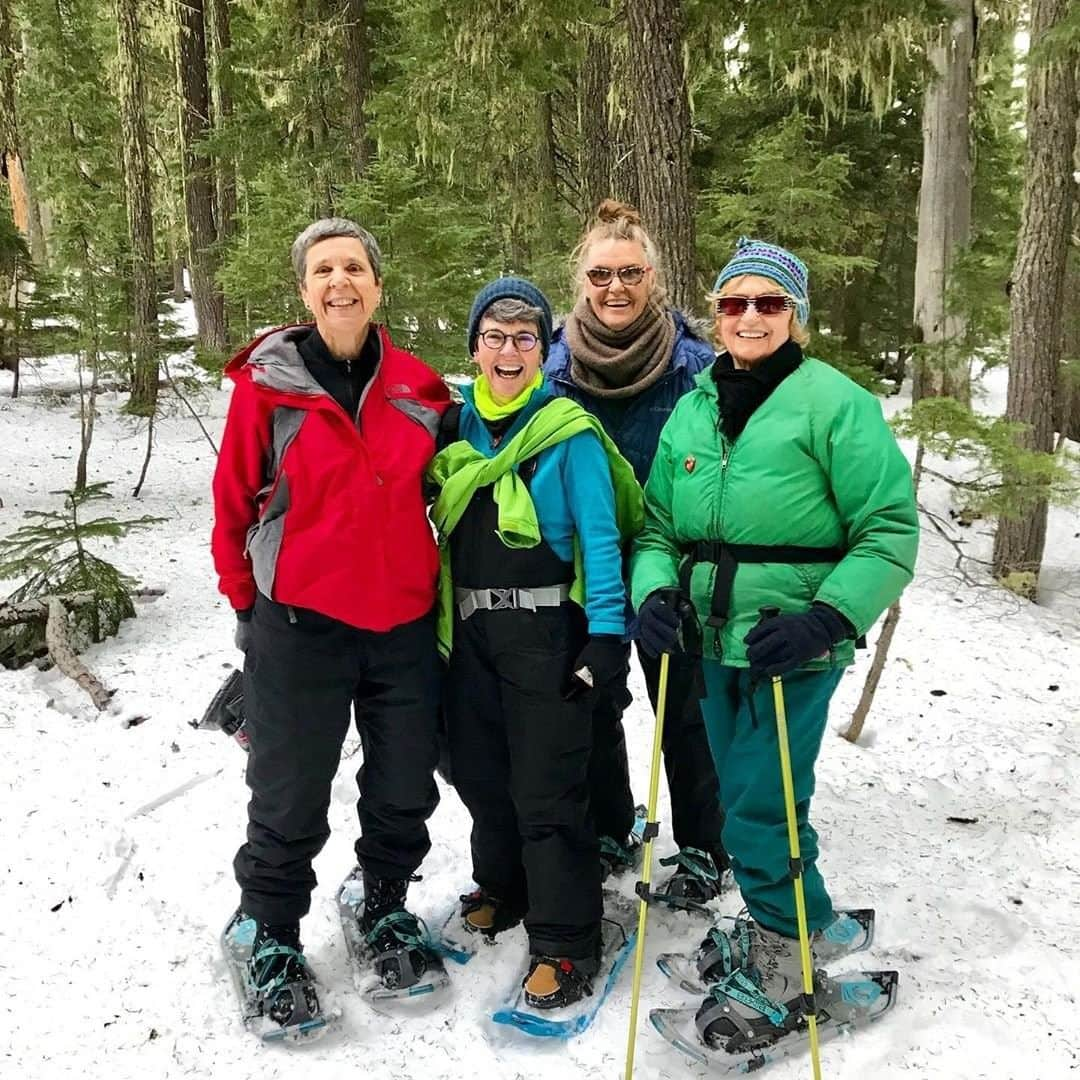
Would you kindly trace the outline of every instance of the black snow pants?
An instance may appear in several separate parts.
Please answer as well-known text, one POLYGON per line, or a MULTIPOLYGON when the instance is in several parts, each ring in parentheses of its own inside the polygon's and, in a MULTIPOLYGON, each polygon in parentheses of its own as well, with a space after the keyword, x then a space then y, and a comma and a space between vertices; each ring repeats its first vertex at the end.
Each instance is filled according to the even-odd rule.
POLYGON ((414 873, 431 847, 426 824, 439 799, 433 775, 437 759, 436 725, 441 674, 432 615, 382 632, 360 630, 313 611, 286 607, 258 595, 252 619, 252 641, 245 662, 245 706, 251 743, 246 780, 251 791, 247 840, 233 860, 244 912, 259 920, 277 924, 297 921, 307 913, 316 879, 311 863, 329 837, 327 812, 352 705, 363 750, 363 764, 358 774, 360 838, 355 845, 356 857, 366 872, 380 878, 404 879, 414 873))
MULTIPOLYGON (((721 839, 724 818, 720 803, 718 782, 711 758, 700 703, 702 688, 699 659, 676 652, 670 658, 663 743, 663 758, 672 808, 672 831, 678 848, 693 847, 711 854, 721 867, 727 866, 721 839)), ((594 711, 594 749, 589 772, 589 783, 597 834, 609 836, 621 843, 631 830, 634 819, 634 800, 630 789, 629 770, 621 708, 606 699, 599 700, 594 711)), ((654 713, 658 699, 660 662, 637 649, 654 713)))
POLYGON ((446 698, 450 758, 456 790, 472 815, 473 876, 478 885, 509 904, 527 907, 525 922, 532 954, 576 959, 592 958, 597 950, 602 906, 598 847, 590 812, 587 777, 592 740, 591 700, 563 701, 561 690, 586 637, 584 614, 575 604, 525 610, 478 611, 465 621, 456 616, 446 698))

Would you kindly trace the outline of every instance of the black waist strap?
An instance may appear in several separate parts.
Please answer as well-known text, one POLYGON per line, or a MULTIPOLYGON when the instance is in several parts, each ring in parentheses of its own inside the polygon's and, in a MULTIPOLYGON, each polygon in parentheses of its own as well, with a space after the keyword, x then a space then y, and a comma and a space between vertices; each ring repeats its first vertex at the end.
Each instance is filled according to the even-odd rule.
POLYGON ((683 582, 683 587, 689 596, 689 576, 694 564, 701 562, 716 563, 716 573, 707 625, 718 630, 726 624, 735 574, 739 563, 809 563, 838 562, 846 555, 846 549, 837 547, 809 547, 793 545, 764 545, 730 544, 720 541, 698 541, 687 549, 688 556, 683 572, 687 580, 683 582))

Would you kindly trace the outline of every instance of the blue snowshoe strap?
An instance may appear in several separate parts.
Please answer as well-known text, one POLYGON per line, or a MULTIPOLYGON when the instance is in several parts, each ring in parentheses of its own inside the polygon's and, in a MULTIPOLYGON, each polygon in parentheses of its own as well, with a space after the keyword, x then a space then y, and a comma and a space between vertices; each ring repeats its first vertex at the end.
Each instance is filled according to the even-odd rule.
POLYGON ((378 920, 365 936, 365 943, 372 946, 384 930, 389 930, 400 943, 408 947, 430 948, 430 941, 426 925, 417 917, 404 910, 396 910, 378 920), (406 924, 409 929, 405 929, 406 924))
POLYGON ((633 855, 623 846, 609 836, 600 837, 599 843, 601 856, 608 856, 613 864, 630 868, 634 863, 633 855))
POLYGON ((711 855, 699 849, 691 847, 686 847, 681 849, 673 855, 659 860, 659 864, 664 867, 677 866, 682 870, 707 882, 714 882, 718 880, 719 874, 711 855))
POLYGON ((265 998, 284 988, 290 983, 311 978, 310 970, 302 953, 295 949, 269 940, 251 956, 249 971, 253 989, 261 996, 265 998), (278 958, 284 958, 284 962, 280 962, 278 958))
POLYGON ((789 1011, 783 1003, 775 1001, 766 995, 752 978, 740 969, 727 976, 711 989, 710 994, 719 1004, 724 997, 756 1010, 776 1027, 782 1027, 789 1016, 789 1011))
POLYGON ((699 973, 705 982, 714 982, 747 965, 750 947, 750 929, 752 924, 745 918, 737 917, 731 930, 727 931, 719 927, 711 928, 698 950, 696 963, 699 973))

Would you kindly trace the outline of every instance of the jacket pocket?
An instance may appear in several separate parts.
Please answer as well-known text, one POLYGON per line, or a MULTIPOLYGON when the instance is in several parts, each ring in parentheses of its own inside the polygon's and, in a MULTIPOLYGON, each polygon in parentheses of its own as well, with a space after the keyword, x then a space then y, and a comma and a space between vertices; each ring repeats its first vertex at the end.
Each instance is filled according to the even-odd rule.
POLYGON ((253 576, 258 590, 269 599, 273 599, 273 588, 278 560, 283 539, 289 502, 289 490, 286 475, 282 472, 264 506, 262 516, 249 533, 248 540, 248 550, 252 563, 253 576))

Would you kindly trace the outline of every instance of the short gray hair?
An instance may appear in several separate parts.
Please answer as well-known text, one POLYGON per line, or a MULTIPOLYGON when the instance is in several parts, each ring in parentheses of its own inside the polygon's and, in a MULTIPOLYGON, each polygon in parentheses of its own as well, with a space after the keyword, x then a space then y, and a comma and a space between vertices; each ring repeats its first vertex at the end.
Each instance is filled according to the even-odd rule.
POLYGON ((365 229, 350 219, 339 217, 332 217, 318 220, 306 227, 293 242, 291 249, 291 259, 298 282, 302 284, 305 278, 307 254, 313 245, 323 240, 335 237, 350 237, 358 239, 364 247, 376 282, 381 282, 381 251, 375 238, 365 229))
POLYGON ((510 323, 518 321, 526 321, 534 323, 538 330, 541 328, 544 316, 543 312, 537 307, 515 298, 504 297, 492 303, 481 315, 481 321, 486 317, 500 323, 510 323))

